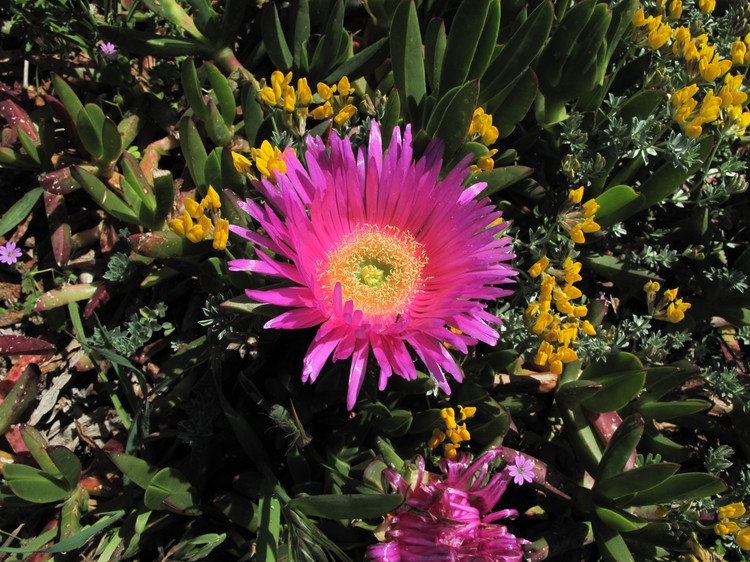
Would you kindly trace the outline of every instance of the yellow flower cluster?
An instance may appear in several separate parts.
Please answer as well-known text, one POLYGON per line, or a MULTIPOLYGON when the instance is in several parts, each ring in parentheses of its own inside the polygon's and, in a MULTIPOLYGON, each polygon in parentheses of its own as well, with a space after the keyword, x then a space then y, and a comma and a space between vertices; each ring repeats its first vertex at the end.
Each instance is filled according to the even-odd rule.
POLYGON ((745 520, 739 521, 734 521, 745 515, 746 509, 742 501, 717 508, 717 515, 720 521, 714 525, 714 530, 717 535, 722 536, 730 534, 734 535, 736 544, 741 548, 745 550, 750 550, 750 528, 745 520))
MULTIPOLYGON (((484 108, 478 107, 474 111, 470 125, 468 135, 470 141, 480 142, 488 147, 495 143, 499 136, 498 128, 492 125, 492 115, 485 113, 484 108)), ((494 167, 494 162, 493 157, 499 151, 496 149, 492 149, 486 154, 479 157, 475 165, 471 166, 473 171, 491 171, 494 167)))
POLYGON ((471 437, 465 422, 476 414, 476 407, 464 407, 458 404, 459 415, 457 419, 454 409, 449 407, 441 409, 442 429, 434 427, 432 435, 428 442, 428 446, 432 449, 436 449, 439 445, 443 444, 443 453, 445 458, 454 459, 457 455, 457 451, 461 444, 469 441, 471 437))
MULTIPOLYGON (((750 113, 743 109, 748 97, 742 90, 742 77, 738 74, 733 76, 728 74, 733 66, 750 65, 750 33, 743 40, 739 37, 732 45, 730 58, 724 58, 709 41, 709 36, 704 32, 692 38, 691 27, 695 30, 695 23, 677 27, 673 30, 661 20, 665 13, 665 2, 657 2, 657 8, 663 15, 646 17, 642 7, 633 16, 633 24, 638 28, 645 28, 647 32, 646 42, 652 49, 659 49, 672 37, 671 51, 674 57, 684 60, 688 78, 691 83, 673 93, 670 100, 673 118, 688 137, 697 138, 703 135, 703 125, 716 122, 724 134, 742 136, 750 123, 750 113), (723 77, 725 81, 718 94, 712 86, 705 92, 700 102, 694 98, 699 91, 698 82, 712 84, 723 77)), ((669 20, 682 18, 682 0, 672 0, 669 5, 669 20)), ((702 14, 710 14, 715 8, 715 0, 698 0, 697 5, 702 14)))
POLYGON ((597 335, 594 326, 587 320, 583 319, 588 313, 588 307, 572 302, 582 297, 582 293, 574 284, 582 279, 580 272, 582 264, 567 257, 562 264, 562 270, 550 268, 550 261, 545 255, 528 270, 531 278, 541 278, 540 291, 537 302, 531 302, 526 309, 525 316, 532 332, 543 337, 534 360, 535 365, 548 368, 552 373, 558 374, 562 373, 563 365, 576 360, 579 356, 570 346, 577 340, 580 330, 589 336, 597 335))
POLYGON ((191 198, 185 198, 183 217, 169 221, 168 225, 170 229, 181 237, 196 243, 211 238, 214 250, 224 250, 228 241, 229 227, 228 220, 221 218, 220 213, 221 202, 219 195, 213 187, 209 186, 206 196, 199 202, 191 198))
POLYGON ((570 190, 567 201, 562 210, 559 217, 560 223, 570 236, 574 243, 585 243, 585 238, 584 233, 592 233, 600 230, 601 226, 595 222, 595 213, 599 210, 600 206, 596 203, 595 199, 590 199, 582 204, 584 192, 584 187, 582 186, 574 190, 570 190))
POLYGON ((314 95, 305 78, 298 78, 296 92, 292 84, 292 72, 285 74, 277 70, 272 73, 269 86, 263 86, 260 93, 261 100, 270 107, 283 110, 285 122, 293 132, 301 135, 304 131, 304 127, 300 126, 294 127, 292 116, 296 116, 298 122, 303 122, 309 114, 313 119, 322 120, 333 116, 334 122, 341 127, 357 113, 356 107, 349 102, 349 97, 354 91, 346 76, 342 77, 337 84, 330 86, 319 81, 316 88, 318 94, 314 95), (310 105, 321 104, 309 111, 310 105))
POLYGON ((691 304, 683 301, 683 299, 677 299, 678 288, 665 290, 661 299, 657 303, 656 298, 657 293, 661 290, 660 284, 655 281, 648 281, 643 288, 647 296, 647 305, 649 313, 656 319, 665 320, 674 323, 678 323, 684 319, 686 311, 691 308, 691 304))

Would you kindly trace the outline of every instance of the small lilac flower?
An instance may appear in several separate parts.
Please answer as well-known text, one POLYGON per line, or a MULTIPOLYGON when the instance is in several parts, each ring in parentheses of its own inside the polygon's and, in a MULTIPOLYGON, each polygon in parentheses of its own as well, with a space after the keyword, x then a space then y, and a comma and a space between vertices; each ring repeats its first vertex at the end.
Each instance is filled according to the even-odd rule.
POLYGON ((9 265, 15 264, 22 255, 22 251, 18 248, 17 249, 16 243, 11 241, 0 247, 0 263, 3 263, 9 265))
POLYGON ((115 45, 109 42, 105 42, 100 45, 99 48, 102 55, 108 60, 112 61, 116 59, 118 55, 118 51, 115 45))
POLYGON ((533 482, 533 476, 534 462, 521 455, 519 455, 514 458, 514 463, 507 468, 509 475, 513 477, 514 483, 518 485, 522 485, 526 482, 533 482))

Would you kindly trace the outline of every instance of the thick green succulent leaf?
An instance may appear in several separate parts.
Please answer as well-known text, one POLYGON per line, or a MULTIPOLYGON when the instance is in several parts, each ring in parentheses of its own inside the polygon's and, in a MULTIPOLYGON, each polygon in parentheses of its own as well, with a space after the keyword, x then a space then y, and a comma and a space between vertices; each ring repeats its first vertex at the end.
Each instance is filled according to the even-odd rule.
POLYGON ((181 69, 181 81, 184 95, 194 115, 199 119, 205 122, 208 118, 208 109, 204 100, 200 82, 194 61, 191 57, 187 57, 183 63, 181 69))
POLYGON ((105 118, 104 114, 101 109, 96 104, 86 104, 79 112, 75 118, 76 122, 76 126, 82 143, 85 149, 97 160, 101 160, 103 156, 103 148, 102 131, 105 118))
POLYGON ((439 91, 441 95, 456 87, 462 86, 466 81, 478 78, 482 75, 470 76, 470 69, 476 73, 481 67, 482 74, 486 67, 493 52, 500 21, 500 9, 499 0, 464 0, 459 6, 451 25, 443 58, 439 91), (488 36, 493 36, 489 41, 485 36, 485 28, 488 36), (474 60, 478 57, 476 68, 474 68, 474 60))
POLYGON ((422 50, 422 43, 419 22, 414 1, 410 0, 399 4, 394 14, 390 36, 391 58, 395 85, 401 99, 402 115, 410 121, 416 130, 421 126, 422 107, 426 95, 425 72, 422 50))
POLYGON ((286 39, 283 30, 275 2, 268 2, 263 9, 262 19, 263 23, 261 27, 264 44, 275 67, 283 72, 290 71, 294 61, 286 39))
POLYGON ((444 20, 440 18, 432 18, 428 24, 425 35, 425 66, 426 78, 431 87, 432 91, 438 91, 440 84, 440 78, 447 41, 447 37, 444 20))
POLYGON ((98 205, 108 213, 118 219, 134 224, 140 224, 140 221, 131 208, 130 208, 112 191, 94 175, 88 172, 80 166, 75 166, 72 171, 72 174, 75 179, 94 201, 98 205))
POLYGON ((538 80, 533 70, 529 68, 515 83, 510 89, 506 89, 487 103, 487 112, 493 114, 493 123, 497 128, 501 138, 508 136, 512 133, 518 123, 526 116, 536 97, 538 90, 538 80))
POLYGON ((454 88, 446 93, 440 100, 433 111, 425 129, 432 138, 440 138, 444 140, 446 159, 450 157, 465 143, 474 110, 476 106, 479 88, 478 82, 474 81, 454 88))
POLYGON ((594 511, 599 520, 610 528, 618 532, 631 532, 646 526, 648 522, 623 510, 616 508, 612 509, 599 506, 595 506, 594 511))
POLYGON ((704 473, 684 473, 671 476, 654 487, 638 493, 632 498, 621 505, 628 506, 642 506, 693 500, 704 498, 723 492, 727 489, 726 483, 718 477, 704 473))
POLYGON ((230 127, 233 125, 236 114, 236 105, 234 93, 227 78, 223 74, 213 63, 205 62, 204 67, 218 104, 218 108, 226 126, 230 127))
POLYGON ((136 457, 122 453, 113 453, 109 455, 112 461, 123 474, 127 478, 143 489, 146 490, 159 469, 146 461, 136 457))
POLYGON ((635 414, 626 418, 615 431, 603 454, 596 476, 597 480, 610 478, 622 472, 630 458, 634 455, 637 445, 640 440, 644 430, 644 422, 641 416, 635 414))
POLYGON ((52 79, 55 89, 56 94, 72 119, 75 119, 83 108, 83 104, 78 97, 75 92, 60 76, 53 74, 52 79))
POLYGON ((509 41, 499 51, 485 72, 482 81, 482 88, 480 94, 480 103, 484 103, 511 90, 517 81, 521 78, 542 49, 549 33, 553 19, 553 13, 552 4, 548 1, 542 1, 513 35, 509 41))
POLYGON ((25 193, 21 198, 14 202, 12 206, 0 218, 0 236, 4 236, 24 220, 34 209, 44 192, 44 188, 36 187, 25 193))
POLYGON ((379 517, 396 509, 403 503, 404 497, 397 494, 332 494, 328 495, 305 496, 292 499, 289 503, 289 508, 296 510, 306 515, 338 520, 367 519, 379 517))
POLYGON ((307 45, 310 35, 310 21, 309 0, 294 0, 291 5, 292 22, 291 25, 291 35, 293 39, 293 44, 292 51, 294 65, 305 74, 308 69, 302 65, 303 60, 306 60, 306 53, 307 45), (305 56, 303 58, 303 52, 305 52, 305 56))
POLYGON ((205 167, 207 158, 207 154, 201 137, 194 122, 188 117, 183 117, 179 123, 180 143, 191 176, 193 181, 200 190, 201 194, 205 194, 207 190, 207 186, 205 174, 205 167))
POLYGON ((596 543, 599 549, 599 554, 605 562, 636 562, 624 540, 619 532, 608 525, 597 516, 595 514, 592 521, 596 543))
POLYGON ((642 210, 664 200, 674 194, 677 189, 684 184, 686 180, 699 170, 710 153, 713 146, 713 140, 710 136, 701 140, 699 144, 698 160, 687 171, 669 163, 665 163, 655 171, 640 185, 639 192, 645 199, 642 210))
POLYGON ((348 39, 348 34, 343 30, 344 12, 344 5, 343 0, 334 0, 323 34, 314 51, 310 64, 310 75, 316 80, 328 74, 333 65, 335 65, 338 60, 342 50, 342 39, 348 39))
POLYGON ((357 79, 376 69, 386 59, 388 52, 388 38, 384 37, 376 41, 355 54, 340 65, 323 79, 323 83, 332 84, 337 83, 342 77, 346 76, 351 80, 357 79))
POLYGON ((654 279, 654 274, 649 271, 642 268, 625 263, 616 257, 611 255, 591 254, 590 256, 583 258, 585 266, 593 270, 596 274, 626 286, 639 289, 647 282, 654 279))
POLYGON ((103 38, 120 46, 124 49, 135 54, 147 56, 177 57, 182 56, 211 56, 213 49, 201 41, 187 37, 168 36, 160 34, 117 26, 102 25, 97 25, 97 29, 103 38))
POLYGON ((505 166, 507 167, 496 168, 490 171, 478 173, 475 178, 477 182, 487 182, 487 187, 480 193, 479 198, 491 195, 505 189, 527 177, 533 173, 533 168, 522 166, 505 166))
POLYGON ((679 401, 657 402, 648 402, 641 404, 638 408, 641 413, 646 417, 658 420, 666 420, 689 415, 704 411, 711 408, 713 404, 710 401, 698 399, 686 399, 679 401))
POLYGON ((658 463, 641 466, 605 479, 597 479, 594 489, 595 493, 610 500, 615 501, 622 498, 629 498, 638 493, 654 487, 660 484, 678 471, 681 465, 674 463, 658 463))
POLYGON ((607 355, 604 360, 591 363, 583 372, 580 379, 594 381, 602 385, 602 389, 598 393, 582 402, 585 407, 595 412, 605 413, 618 410, 623 407, 638 395, 642 389, 645 382, 645 370, 639 359, 635 355, 623 352, 607 355))
POLYGON ((123 140, 116 124, 110 118, 106 118, 102 124, 102 161, 106 163, 111 163, 117 161, 122 153, 123 149, 123 140))
POLYGON ((595 220, 602 228, 606 228, 615 224, 622 222, 640 210, 645 200, 644 196, 634 191, 630 186, 624 185, 618 185, 610 188, 596 198, 596 202, 600 207, 595 216, 595 220))

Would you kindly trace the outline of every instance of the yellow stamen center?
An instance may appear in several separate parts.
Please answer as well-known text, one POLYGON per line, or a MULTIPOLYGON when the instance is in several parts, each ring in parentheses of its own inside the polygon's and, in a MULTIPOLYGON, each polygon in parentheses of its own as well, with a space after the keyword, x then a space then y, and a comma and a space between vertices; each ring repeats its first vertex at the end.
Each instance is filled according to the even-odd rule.
POLYGON ((422 282, 422 272, 427 261, 422 245, 415 240, 411 234, 403 232, 394 227, 381 227, 366 224, 348 235, 328 256, 327 263, 321 274, 322 287, 331 295, 337 283, 341 283, 343 302, 353 301, 355 308, 371 316, 390 315, 404 313, 413 296, 420 290, 422 282))

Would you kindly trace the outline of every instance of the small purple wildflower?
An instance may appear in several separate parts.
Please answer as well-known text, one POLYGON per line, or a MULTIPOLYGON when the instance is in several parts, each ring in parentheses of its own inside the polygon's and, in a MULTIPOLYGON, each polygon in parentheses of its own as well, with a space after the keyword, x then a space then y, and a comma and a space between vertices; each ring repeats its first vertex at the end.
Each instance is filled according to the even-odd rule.
POLYGON ((526 482, 533 482, 533 476, 534 462, 521 455, 519 455, 514 458, 514 463, 507 468, 509 475, 513 477, 514 483, 518 485, 522 485, 526 482))
POLYGON ((100 44, 99 48, 101 53, 107 60, 112 61, 116 59, 118 55, 118 51, 115 45, 109 42, 105 42, 100 44))
POLYGON ((0 247, 0 263, 3 263, 9 265, 15 264, 22 255, 22 251, 18 248, 17 249, 16 243, 11 241, 0 247))

